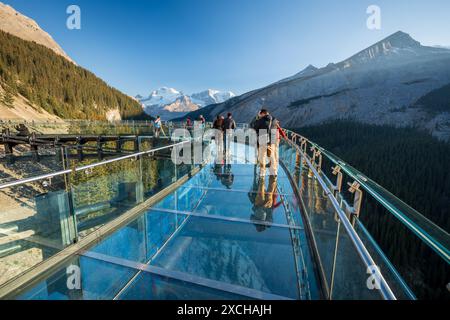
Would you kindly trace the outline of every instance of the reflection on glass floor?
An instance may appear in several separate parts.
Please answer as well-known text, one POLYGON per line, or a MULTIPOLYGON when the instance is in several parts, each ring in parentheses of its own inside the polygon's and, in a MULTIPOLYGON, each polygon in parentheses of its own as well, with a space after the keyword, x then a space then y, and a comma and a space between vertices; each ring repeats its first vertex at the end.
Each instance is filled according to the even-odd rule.
POLYGON ((252 159, 253 151, 237 146, 233 152, 233 163, 209 164, 182 186, 127 225, 117 231, 94 247, 74 257, 55 273, 20 296, 19 299, 317 299, 319 295, 314 267, 308 246, 298 204, 288 178, 280 166, 279 177, 268 176, 260 177, 252 159))

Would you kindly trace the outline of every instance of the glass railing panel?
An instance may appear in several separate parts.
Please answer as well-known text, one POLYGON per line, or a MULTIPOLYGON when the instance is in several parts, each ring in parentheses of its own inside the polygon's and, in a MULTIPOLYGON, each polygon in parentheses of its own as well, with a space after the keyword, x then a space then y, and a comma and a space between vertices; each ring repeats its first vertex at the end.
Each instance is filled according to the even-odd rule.
POLYGON ((63 175, 51 178, 40 180, 0 190, 0 200, 2 209, 0 216, 0 285, 28 270, 57 253, 72 243, 76 237, 73 216, 70 210, 69 199, 63 175))
POLYGON ((100 226, 104 225, 143 201, 143 189, 139 159, 132 158, 117 161, 104 165, 88 168, 70 175, 70 179, 73 209, 77 218, 77 227, 80 237, 86 236, 100 226))
POLYGON ((141 168, 143 184, 144 194, 144 200, 154 195, 163 190, 174 182, 181 177, 179 174, 177 178, 176 168, 174 164, 171 160, 166 157, 161 157, 158 153, 155 157, 149 156, 142 156, 139 160, 139 164, 141 168))
POLYGON ((345 231, 343 226, 341 225, 338 231, 338 237, 336 255, 336 260, 333 274, 334 274, 331 290, 331 299, 338 300, 381 300, 382 297, 378 289, 377 278, 372 279, 370 271, 363 263, 347 233, 345 231))
POLYGON ((43 148, 35 152, 29 151, 27 150, 19 152, 15 150, 13 155, 5 155, 0 153, 0 184, 2 184, 26 178, 42 175, 62 170, 64 166, 63 162, 62 149, 60 148, 43 148))
MULTIPOLYGON (((5 179, 1 182, 18 182, 18 184, 10 187, 4 186, 0 190, 0 202, 3 206, 0 218, 0 262, 1 274, 0 285, 49 258, 69 245, 116 218, 175 182, 177 178, 176 168, 170 158, 170 147, 154 153, 116 160, 109 158, 107 163, 98 163, 100 159, 94 158, 73 159, 66 153, 59 158, 55 155, 49 155, 54 158, 46 162, 47 158, 40 154, 40 162, 32 163, 27 162, 28 167, 39 168, 39 174, 52 174, 44 179, 23 183, 16 179, 12 181, 11 176, 22 178, 34 175, 23 169, 21 159, 16 160, 15 165, 10 166, 3 173, 5 179), (54 171, 71 167, 64 175, 54 171)), ((182 222, 185 218, 177 217, 178 223, 182 222)))
POLYGON ((309 148, 313 146, 322 153, 322 177, 330 190, 336 182, 336 177, 332 172, 332 167, 339 165, 343 174, 342 191, 338 198, 345 212, 345 204, 340 200, 345 200, 349 205, 353 205, 354 195, 348 192, 348 183, 358 182, 363 193, 363 199, 359 220, 356 220, 355 229, 375 262, 381 270, 396 297, 400 299, 412 299, 416 297, 420 299, 444 299, 449 297, 447 287, 448 282, 446 278, 450 273, 448 261, 448 255, 450 244, 450 237, 447 232, 429 220, 379 185, 326 150, 313 143, 308 143, 307 153, 312 157, 312 152, 309 148))
POLYGON ((282 160, 288 170, 291 172, 295 170, 296 150, 293 148, 289 146, 283 141, 281 141, 279 147, 279 154, 280 160, 282 160))
MULTIPOLYGON (((340 227, 340 219, 338 213, 323 188, 312 172, 304 163, 301 158, 297 160, 296 153, 288 149, 296 150, 283 143, 281 144, 280 157, 287 168, 292 168, 290 171, 293 182, 298 186, 302 205, 310 228, 313 248, 316 252, 319 273, 322 274, 323 280, 324 292, 325 296, 340 299, 358 299, 358 293, 360 290, 362 299, 371 299, 370 295, 362 291, 360 282, 369 276, 365 276, 366 270, 365 265, 362 261, 345 230, 340 227), (347 261, 353 261, 353 266, 360 276, 357 276, 358 280, 345 280, 346 276, 350 277, 350 272, 348 275, 341 270, 342 266, 339 266, 340 274, 336 278, 336 271, 339 263, 347 263, 347 261), (346 287, 341 284, 337 284, 338 281, 346 281, 351 284, 346 287), (287 165, 285 161, 291 161, 291 166, 287 165), (334 291, 337 287, 337 296, 335 291, 334 291), (341 238, 344 239, 340 244, 341 238), (340 258, 339 255, 345 255, 340 258)), ((330 180, 324 179, 326 184, 330 180)), ((379 293, 375 298, 380 298, 379 293)), ((330 189, 332 185, 326 185, 330 189)))
MULTIPOLYGON (((70 175, 70 179, 74 211, 77 217, 77 224, 80 237, 86 236, 97 228, 109 222, 173 184, 181 176, 177 176, 176 167, 170 158, 170 148, 158 151, 154 154, 149 154, 128 158, 97 166, 87 168, 70 175)), ((82 162, 86 166, 86 161, 82 162)))
POLYGON ((361 222, 358 219, 355 224, 355 230, 357 233, 373 259, 379 271, 383 276, 393 292, 397 299, 401 300, 405 300, 416 299, 416 296, 397 270, 396 270, 395 266, 391 263, 379 246, 361 222))
POLYGON ((370 194, 374 199, 388 210, 418 237, 440 255, 448 264, 450 261, 450 234, 425 217, 378 184, 325 149, 321 148, 322 152, 335 164, 339 164, 344 172, 349 176, 360 183, 362 188, 370 194))
POLYGON ((328 292, 331 285, 331 280, 334 260, 338 222, 337 214, 333 207, 329 198, 324 195, 324 190, 316 179, 310 176, 308 170, 302 170, 300 174, 301 176, 301 185, 299 189, 301 199, 304 212, 308 221, 311 231, 312 243, 317 251, 318 257, 318 267, 319 271, 323 276, 326 283, 325 292, 328 292))
POLYGON ((204 195, 205 191, 194 186, 201 185, 205 177, 201 171, 185 183, 186 188, 181 188, 176 190, 157 203, 152 206, 151 214, 143 214, 126 226, 120 229, 92 249, 93 252, 101 253, 107 255, 139 262, 145 262, 151 259, 173 234, 184 221, 187 216, 173 214, 157 210, 171 210, 171 212, 184 211, 189 212, 193 210, 204 195))
MULTIPOLYGON (((418 299, 446 299, 450 298, 450 294, 447 288, 448 280, 450 276, 450 267, 445 260, 420 239, 386 209, 368 195, 367 195, 363 205, 359 220, 364 227, 355 228, 363 240, 366 229, 373 241, 391 264, 394 271, 387 273, 387 277, 392 279, 392 285, 401 297, 409 296, 408 287, 418 299), (395 276, 395 271, 398 272, 399 278, 395 276)), ((374 253, 374 260, 378 257, 374 253)), ((383 257, 379 255, 378 260, 383 257)), ((372 246, 367 246, 369 250, 372 246)), ((380 261, 381 269, 383 265, 380 261)))

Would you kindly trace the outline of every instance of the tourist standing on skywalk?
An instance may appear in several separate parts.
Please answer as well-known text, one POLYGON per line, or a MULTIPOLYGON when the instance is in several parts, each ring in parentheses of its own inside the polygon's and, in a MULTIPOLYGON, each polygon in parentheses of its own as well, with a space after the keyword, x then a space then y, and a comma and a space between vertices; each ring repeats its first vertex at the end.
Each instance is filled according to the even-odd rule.
POLYGON ((258 141, 258 161, 260 168, 260 175, 264 176, 266 171, 267 159, 269 159, 270 167, 270 175, 278 176, 279 156, 279 144, 281 137, 287 138, 284 132, 281 128, 278 120, 272 117, 266 109, 262 109, 256 119, 252 122, 252 126, 256 131, 258 138, 257 143, 258 141))
POLYGON ((154 122, 154 136, 157 138, 159 138, 161 130, 162 125, 160 116, 157 116, 157 117, 154 122))
POLYGON ((224 128, 224 117, 219 115, 218 115, 216 119, 213 123, 213 129, 215 129, 215 133, 214 138, 216 146, 217 155, 216 160, 222 162, 223 162, 224 148, 223 150, 224 142, 224 134, 223 136, 224 128))
POLYGON ((224 121, 223 125, 224 135, 225 155, 226 159, 229 159, 231 156, 231 143, 233 138, 234 132, 236 128, 236 124, 233 118, 231 113, 227 113, 227 117, 224 121))
POLYGON ((200 115, 198 119, 198 120, 200 124, 200 127, 203 131, 206 127, 206 120, 203 115, 200 115))

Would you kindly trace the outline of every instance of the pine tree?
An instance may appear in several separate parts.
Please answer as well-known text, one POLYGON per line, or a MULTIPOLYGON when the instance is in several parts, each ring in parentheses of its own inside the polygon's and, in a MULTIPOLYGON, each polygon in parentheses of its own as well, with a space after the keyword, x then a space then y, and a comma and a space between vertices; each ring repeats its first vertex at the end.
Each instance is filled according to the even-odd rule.
POLYGON ((105 120, 107 110, 118 108, 123 119, 150 119, 143 111, 138 102, 110 86, 90 72, 68 61, 44 46, 15 37, 0 30, 0 85, 4 88, 8 87, 12 90, 4 96, 0 95, 1 102, 10 106, 13 104, 13 97, 19 93, 36 105, 52 114, 65 118, 105 120))

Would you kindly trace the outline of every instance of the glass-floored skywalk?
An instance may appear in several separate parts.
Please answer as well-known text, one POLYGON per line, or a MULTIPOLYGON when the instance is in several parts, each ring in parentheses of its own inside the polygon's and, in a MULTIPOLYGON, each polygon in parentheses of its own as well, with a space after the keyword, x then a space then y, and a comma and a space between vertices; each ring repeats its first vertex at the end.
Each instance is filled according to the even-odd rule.
MULTIPOLYGON (((181 142, 143 137, 139 151, 100 161, 93 159, 79 162, 71 160, 71 152, 77 155, 77 150, 68 149, 62 158, 62 170, 16 180, 7 180, 0 184, 0 199, 4 204, 0 210, 0 299, 67 299, 80 300, 109 299, 294 299, 298 300, 321 299, 420 299, 448 297, 447 278, 450 274, 450 238, 449 234, 366 176, 318 145, 287 129, 288 138, 280 143, 279 152, 280 165, 277 177, 268 175, 262 176, 255 160, 255 150, 246 144, 233 143, 230 158, 218 162, 213 147, 211 156, 200 164, 177 164, 170 157, 191 141, 182 138, 181 142), (407 252, 396 247, 397 239, 407 240, 411 245, 407 252), (389 231, 389 242, 379 234, 381 229, 389 231), (149 139, 149 145, 144 147, 144 139, 149 139)), ((215 145, 204 141, 202 147, 215 145)))
POLYGON ((230 163, 208 163, 195 175, 175 191, 90 249, 75 255, 54 273, 18 297, 20 299, 314 299, 319 297, 314 267, 305 236, 299 205, 288 177, 281 167, 277 177, 267 175, 260 177, 253 158, 254 151, 236 144, 230 163), (79 290, 73 290, 68 275, 74 270, 81 270, 79 290))

